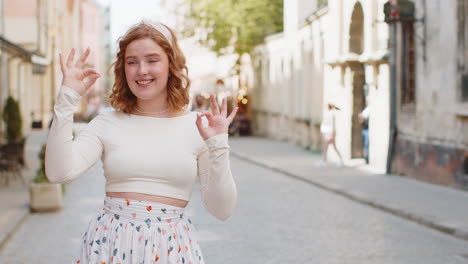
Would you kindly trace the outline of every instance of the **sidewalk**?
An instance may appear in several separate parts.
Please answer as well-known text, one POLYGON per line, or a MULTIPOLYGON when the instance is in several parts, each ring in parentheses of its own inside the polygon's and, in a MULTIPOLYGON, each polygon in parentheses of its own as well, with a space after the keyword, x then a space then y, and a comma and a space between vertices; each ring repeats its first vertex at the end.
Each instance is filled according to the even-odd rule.
POLYGON ((0 250, 11 235, 25 219, 29 214, 29 196, 28 183, 35 177, 36 171, 40 166, 38 158, 38 154, 43 143, 45 143, 47 136, 47 129, 41 130, 34 130, 28 135, 25 147, 25 162, 27 167, 22 170, 23 176, 28 184, 24 185, 19 179, 12 180, 9 186, 5 186, 3 182, 0 185, 0 250))
POLYGON ((341 168, 335 167, 317 168, 313 165, 321 160, 321 155, 313 154, 301 148, 289 143, 254 137, 230 137, 230 143, 232 156, 252 162, 286 174, 297 179, 333 192, 353 200, 410 220, 463 239, 468 240, 468 211, 466 206, 468 202, 468 192, 431 184, 405 177, 393 175, 373 174, 358 168, 346 167, 341 168))
MULTIPOLYGON (((27 138, 25 149, 25 160, 27 167, 22 170, 22 174, 26 181, 26 185, 24 185, 18 180, 12 181, 9 186, 6 186, 0 182, 0 251, 10 238, 10 237, 21 224, 29 215, 30 211, 29 206, 29 184, 35 176, 37 170, 40 166, 38 156, 42 146, 46 142, 47 138, 48 129, 36 129, 31 131, 27 138)), ((83 128, 85 125, 81 123, 76 123, 74 129, 76 132, 83 128)))

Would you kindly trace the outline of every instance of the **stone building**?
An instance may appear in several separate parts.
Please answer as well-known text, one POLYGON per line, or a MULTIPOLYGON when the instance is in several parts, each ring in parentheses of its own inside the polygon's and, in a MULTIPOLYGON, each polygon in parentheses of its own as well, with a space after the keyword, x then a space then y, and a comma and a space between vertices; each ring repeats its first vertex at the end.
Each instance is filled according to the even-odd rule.
POLYGON ((389 21, 391 43, 392 75, 391 84, 396 93, 392 105, 395 117, 394 128, 395 134, 393 156, 391 167, 392 172, 435 183, 460 188, 468 189, 468 0, 430 1, 424 0, 400 1, 388 1, 399 5, 397 18, 393 21, 389 21))
MULTIPOLYGON (((365 96, 369 95, 371 111, 369 126, 370 134, 370 165, 380 171, 385 171, 387 159, 389 136, 389 80, 387 58, 388 26, 384 22, 383 8, 385 1, 332 0, 326 1, 310 1, 294 0, 284 2, 284 32, 267 37, 264 45, 257 47, 253 56, 253 66, 255 74, 255 81, 252 91, 253 108, 256 133, 278 139, 291 141, 301 146, 319 150, 322 142, 319 129, 326 105, 330 102, 337 104, 342 109, 337 116, 337 145, 347 161, 362 157, 362 141, 361 132, 362 126, 358 119, 358 115, 364 108, 365 96)), ((331 159, 338 159, 330 150, 331 159)))

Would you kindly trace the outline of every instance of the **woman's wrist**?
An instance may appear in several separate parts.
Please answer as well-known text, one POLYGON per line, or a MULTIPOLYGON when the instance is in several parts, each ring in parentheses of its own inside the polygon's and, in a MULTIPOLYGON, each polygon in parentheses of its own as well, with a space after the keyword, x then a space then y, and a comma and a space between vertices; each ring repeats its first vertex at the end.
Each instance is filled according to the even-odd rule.
POLYGON ((79 85, 75 83, 68 81, 64 79, 62 82, 62 86, 65 86, 77 93, 78 95, 83 96, 85 91, 82 89, 77 88, 79 85))
POLYGON ((227 131, 223 131, 223 132, 216 133, 209 135, 204 136, 206 137, 201 137, 206 141, 211 138, 214 137, 222 135, 227 135, 228 133, 227 131))
POLYGON ((219 145, 227 145, 228 141, 228 135, 227 133, 224 133, 220 134, 214 135, 205 140, 205 141, 209 148, 210 147, 211 147, 219 145))

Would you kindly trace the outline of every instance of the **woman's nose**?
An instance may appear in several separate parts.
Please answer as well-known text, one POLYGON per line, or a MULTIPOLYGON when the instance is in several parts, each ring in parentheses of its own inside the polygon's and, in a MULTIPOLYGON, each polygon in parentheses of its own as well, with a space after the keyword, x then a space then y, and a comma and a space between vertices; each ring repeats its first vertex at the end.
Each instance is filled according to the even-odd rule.
POLYGON ((138 69, 138 74, 141 75, 147 74, 147 68, 145 64, 146 63, 140 63, 138 69))

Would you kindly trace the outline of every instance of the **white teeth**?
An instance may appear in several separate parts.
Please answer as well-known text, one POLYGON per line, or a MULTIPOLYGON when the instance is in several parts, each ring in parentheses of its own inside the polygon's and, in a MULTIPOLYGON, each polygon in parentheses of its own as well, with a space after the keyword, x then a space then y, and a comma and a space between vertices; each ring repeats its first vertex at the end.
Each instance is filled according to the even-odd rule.
POLYGON ((146 80, 142 81, 137 81, 137 83, 143 85, 148 84, 153 81, 151 80, 146 80))

